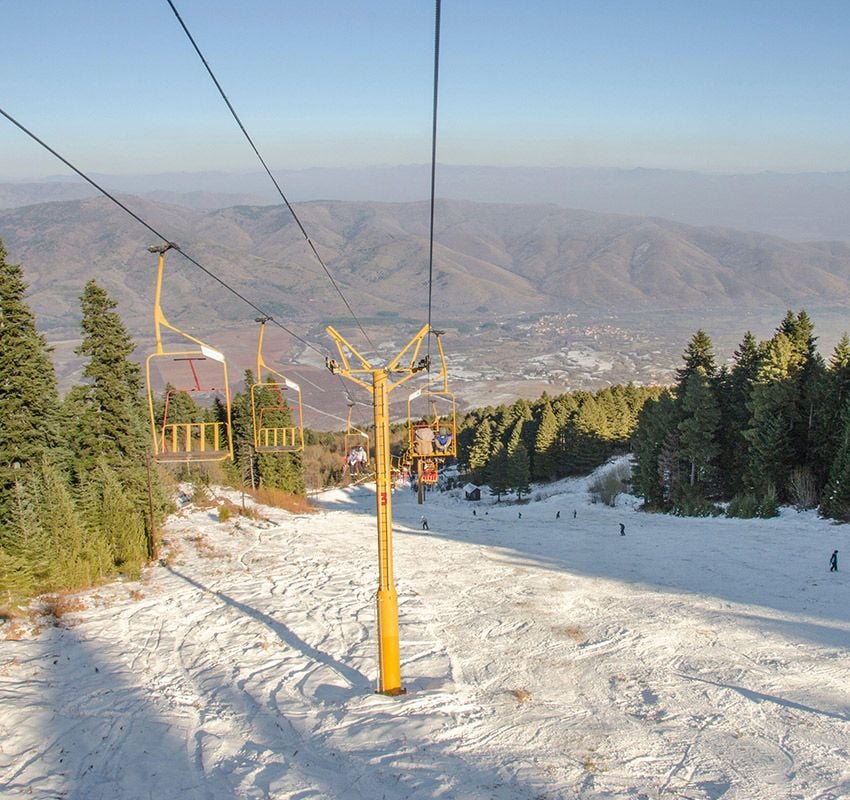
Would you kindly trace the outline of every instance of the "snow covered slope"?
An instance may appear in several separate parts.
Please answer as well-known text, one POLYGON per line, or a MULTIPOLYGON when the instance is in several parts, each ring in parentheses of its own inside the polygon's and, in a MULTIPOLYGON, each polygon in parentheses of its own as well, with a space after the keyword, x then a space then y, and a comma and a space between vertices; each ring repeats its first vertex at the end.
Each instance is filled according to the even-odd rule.
POLYGON ((615 509, 589 504, 584 481, 572 481, 535 503, 496 506, 433 493, 421 507, 409 490, 394 494, 395 562, 400 609, 402 675, 409 694, 393 699, 374 694, 377 650, 373 596, 377 585, 373 487, 325 493, 318 513, 301 517, 265 508, 270 523, 218 522, 214 512, 186 508, 170 521, 166 534, 177 554, 170 562, 150 569, 139 583, 114 584, 82 595, 87 608, 23 640, 0 640, 0 796, 91 800, 265 798, 553 800, 557 798, 808 798, 850 798, 850 586, 846 572, 828 573, 828 555, 848 539, 848 529, 791 511, 776 520, 679 519, 635 513, 629 501, 615 509), (427 514, 430 532, 421 531, 421 514, 427 514))

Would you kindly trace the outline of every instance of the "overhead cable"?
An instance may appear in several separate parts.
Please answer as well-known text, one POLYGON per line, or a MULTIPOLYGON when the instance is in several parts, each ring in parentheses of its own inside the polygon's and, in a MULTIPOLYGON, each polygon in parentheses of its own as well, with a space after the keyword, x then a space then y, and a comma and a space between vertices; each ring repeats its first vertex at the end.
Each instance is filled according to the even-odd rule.
POLYGON ((263 316, 306 346, 323 356, 325 352, 277 321, 273 317, 188 254, 140 216, 51 147, 16 119, 0 107, 0 114, 21 130, 88 183, 119 207, 148 230, 179 253, 191 263, 222 286, 263 316))
MULTIPOLYGON (((431 163, 430 214, 429 256, 428 281, 428 303, 427 318, 429 333, 431 329, 434 246, 435 191, 436 163, 437 122, 438 100, 440 38, 441 0, 436 0, 435 7, 434 60, 433 93, 432 134, 431 163)), ((430 362, 430 335, 428 341, 427 354, 430 362)))
POLYGON ((259 151, 227 96, 184 21, 177 10, 172 0, 166 0, 174 14, 215 85, 218 91, 277 191, 302 233, 311 250, 342 300, 356 324, 373 349, 377 349, 352 308, 306 231, 295 211, 259 151))

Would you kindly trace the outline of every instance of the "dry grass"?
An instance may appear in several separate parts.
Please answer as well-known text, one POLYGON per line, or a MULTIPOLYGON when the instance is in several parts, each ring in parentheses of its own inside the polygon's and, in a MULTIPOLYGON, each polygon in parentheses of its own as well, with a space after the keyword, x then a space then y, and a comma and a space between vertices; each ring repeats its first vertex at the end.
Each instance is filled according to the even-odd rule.
POLYGON ((10 605, 0 605, 0 621, 10 621, 21 618, 25 615, 20 608, 10 605))
POLYGON ((292 513, 303 514, 315 512, 315 507, 311 504, 307 498, 289 493, 278 489, 263 487, 249 492, 257 503, 264 505, 282 509, 292 513))
POLYGON ((579 626, 573 625, 562 627, 561 632, 574 641, 579 642, 585 641, 587 637, 583 630, 579 626))
POLYGON ((137 589, 131 589, 129 592, 129 596, 131 600, 136 601, 143 599, 145 595, 141 590, 137 589))
POLYGON ((20 623, 13 621, 6 625, 3 632, 4 634, 4 639, 8 641, 17 641, 23 639, 26 635, 26 630, 20 623))
POLYGON ((67 626, 66 615, 76 613, 85 610, 86 606, 81 597, 67 593, 57 593, 53 594, 45 595, 41 598, 43 612, 47 615, 51 616, 56 620, 56 624, 62 623, 67 626))
POLYGON ((199 534, 194 536, 188 537, 188 541, 192 542, 195 546, 199 555, 205 558, 219 558, 224 556, 223 552, 217 549, 202 535, 199 534))
POLYGON ((518 703, 524 703, 531 700, 532 696, 530 692, 524 689, 512 689, 509 693, 515 698, 518 703))

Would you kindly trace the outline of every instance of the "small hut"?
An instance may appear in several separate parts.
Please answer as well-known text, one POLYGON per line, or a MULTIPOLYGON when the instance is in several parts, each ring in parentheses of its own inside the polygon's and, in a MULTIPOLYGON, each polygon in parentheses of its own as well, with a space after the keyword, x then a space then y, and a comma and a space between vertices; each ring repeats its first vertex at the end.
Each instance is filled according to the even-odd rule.
POLYGON ((480 487, 468 482, 463 488, 465 499, 472 501, 480 501, 481 497, 481 492, 480 487))

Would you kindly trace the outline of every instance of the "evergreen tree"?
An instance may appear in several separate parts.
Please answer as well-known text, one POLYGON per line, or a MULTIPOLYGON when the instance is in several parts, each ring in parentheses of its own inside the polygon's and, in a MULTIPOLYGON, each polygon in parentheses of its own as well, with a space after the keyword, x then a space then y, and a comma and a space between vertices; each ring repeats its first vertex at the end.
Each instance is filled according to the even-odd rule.
POLYGON ((513 451, 508 455, 506 469, 506 480, 508 489, 516 492, 518 501, 523 495, 529 492, 530 468, 528 452, 523 441, 519 441, 513 451))
POLYGON ((718 378, 718 401, 720 406, 722 423, 718 432, 720 451, 718 458, 718 481, 722 496, 730 497, 737 493, 743 484, 749 461, 749 442, 743 433, 750 427, 749 402, 761 358, 761 349, 752 333, 748 331, 734 354, 734 362, 731 371, 722 370, 718 378))
POLYGON ((543 406, 539 425, 537 431, 534 448, 534 477, 539 480, 555 480, 558 476, 558 468, 557 455, 555 451, 558 435, 558 428, 556 418, 551 404, 547 399, 543 406))
POLYGON ((712 343, 706 332, 700 329, 694 335, 683 353, 684 366, 677 370, 678 397, 682 394, 688 379, 698 368, 702 368, 706 376, 713 378, 716 372, 715 358, 712 343))
POLYGON ((841 416, 841 433, 833 462, 830 469, 829 479, 823 495, 819 511, 822 516, 845 521, 850 521, 850 396, 845 401, 841 416))
POLYGON ((702 367, 698 366, 686 381, 680 407, 684 418, 678 425, 681 456, 689 462, 689 483, 693 488, 699 481, 705 490, 709 488, 714 476, 715 462, 720 450, 717 440, 717 433, 720 423, 720 409, 707 375, 702 367))
POLYGON ((659 459, 667 434, 675 424, 676 413, 673 399, 669 392, 665 392, 657 399, 650 399, 645 403, 638 416, 638 422, 632 438, 634 458, 632 473, 632 484, 635 494, 643 498, 649 508, 661 508, 664 503, 664 493, 659 466, 659 459))
POLYGON ((830 472, 838 450, 843 440, 842 412, 846 401, 850 394, 850 339, 845 331, 835 347, 831 356, 824 380, 824 387, 816 407, 814 443, 816 476, 822 484, 830 472))
POLYGON ((102 464, 116 472, 125 488, 133 494, 134 501, 140 503, 146 489, 146 476, 143 468, 148 441, 139 367, 128 359, 135 346, 114 309, 117 304, 92 280, 87 283, 81 298, 83 340, 75 353, 89 358, 82 375, 87 378, 74 443, 77 473, 81 476, 102 464))
POLYGON ((799 464, 794 436, 799 396, 799 385, 797 379, 801 364, 801 353, 784 332, 778 331, 768 344, 760 361, 750 400, 751 424, 744 434, 750 444, 749 461, 746 482, 759 496, 773 486, 781 500, 786 497, 787 480, 793 466, 799 464))
MULTIPOLYGON (((75 409, 77 422, 71 434, 71 444, 75 457, 75 481, 79 488, 91 479, 99 480, 92 474, 106 469, 118 481, 139 518, 150 524, 148 490, 149 427, 142 394, 142 386, 139 367, 128 359, 135 346, 115 310, 117 304, 93 281, 88 281, 81 296, 83 341, 75 352, 89 358, 82 373, 87 382, 75 395, 79 400, 79 409, 75 409)), ((151 481, 157 515, 161 514, 167 505, 155 470, 151 481)))
POLYGON ((468 467, 475 475, 478 482, 486 480, 486 474, 493 447, 493 431, 490 418, 485 416, 477 426, 469 452, 468 467))
POLYGON ((20 266, 7 263, 5 250, 0 241, 0 525, 9 518, 12 509, 15 482, 24 479, 38 469, 45 454, 50 454, 55 458, 61 443, 58 396, 54 369, 44 337, 37 332, 33 314, 24 301, 25 286, 20 266))
POLYGON ((497 496, 497 502, 500 502, 501 495, 509 490, 507 467, 508 457, 506 449, 504 445, 501 441, 497 441, 494 448, 488 467, 488 480, 491 494, 497 496))
POLYGON ((675 426, 669 429, 663 440, 658 454, 657 465, 660 486, 661 506, 669 510, 685 498, 686 494, 685 490, 688 485, 687 472, 687 465, 682 456, 678 430, 675 426))

